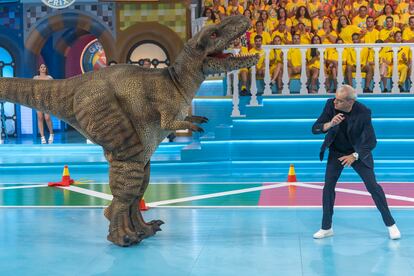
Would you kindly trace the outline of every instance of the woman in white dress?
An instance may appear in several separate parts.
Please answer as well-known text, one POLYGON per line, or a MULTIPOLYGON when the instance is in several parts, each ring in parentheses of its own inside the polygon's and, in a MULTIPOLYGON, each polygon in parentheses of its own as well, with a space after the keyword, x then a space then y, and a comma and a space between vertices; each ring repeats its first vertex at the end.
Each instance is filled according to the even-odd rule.
MULTIPOLYGON (((44 144, 48 144, 46 143, 52 144, 54 140, 54 136, 53 127, 50 115, 39 111, 37 111, 37 119, 39 132, 41 136, 41 143, 44 144), (50 134, 48 141, 46 140, 44 132, 43 120, 45 120, 50 134)), ((46 65, 45 64, 41 64, 38 70, 38 75, 34 76, 34 79, 39 80, 52 80, 53 78, 49 75, 48 74, 48 70, 46 65)))

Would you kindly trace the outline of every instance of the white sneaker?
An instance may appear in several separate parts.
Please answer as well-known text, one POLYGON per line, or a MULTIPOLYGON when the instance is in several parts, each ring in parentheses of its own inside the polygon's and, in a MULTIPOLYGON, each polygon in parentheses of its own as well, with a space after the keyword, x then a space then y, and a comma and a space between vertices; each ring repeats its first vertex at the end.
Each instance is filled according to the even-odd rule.
POLYGON ((41 144, 47 144, 46 139, 43 135, 41 138, 41 144))
POLYGON ((315 239, 321 239, 335 235, 334 234, 333 229, 331 228, 327 230, 325 230, 321 229, 314 234, 313 237, 315 239))
POLYGON ((54 134, 50 134, 48 141, 49 144, 53 144, 54 140, 54 134))
POLYGON ((395 223, 394 225, 393 225, 389 227, 388 226, 389 235, 390 239, 394 240, 399 239, 401 238, 401 234, 399 230, 396 225, 395 223))

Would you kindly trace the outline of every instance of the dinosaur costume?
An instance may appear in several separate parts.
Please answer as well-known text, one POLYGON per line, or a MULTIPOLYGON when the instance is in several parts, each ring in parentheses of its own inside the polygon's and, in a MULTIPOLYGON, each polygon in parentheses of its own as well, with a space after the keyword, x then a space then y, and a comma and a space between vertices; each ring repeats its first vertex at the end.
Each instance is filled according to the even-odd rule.
POLYGON ((258 62, 258 56, 245 56, 241 57, 217 55, 227 48, 234 39, 242 35, 251 25, 243 15, 225 18, 220 24, 206 27, 188 41, 172 66, 162 69, 149 69, 131 65, 117 65, 64 80, 53 80, 47 81, 13 78, 0 78, 0 99, 24 105, 54 115, 72 126, 91 141, 102 146, 110 166, 109 173, 109 182, 114 201, 105 209, 105 216, 110 221, 108 239, 117 245, 126 246, 138 243, 143 239, 153 235, 160 230, 161 220, 154 220, 148 223, 144 221, 137 206, 149 183, 150 173, 150 158, 162 140, 172 131, 188 129, 194 131, 203 131, 197 124, 206 122, 208 118, 197 116, 186 116, 194 96, 207 74, 218 73, 253 66, 258 62))

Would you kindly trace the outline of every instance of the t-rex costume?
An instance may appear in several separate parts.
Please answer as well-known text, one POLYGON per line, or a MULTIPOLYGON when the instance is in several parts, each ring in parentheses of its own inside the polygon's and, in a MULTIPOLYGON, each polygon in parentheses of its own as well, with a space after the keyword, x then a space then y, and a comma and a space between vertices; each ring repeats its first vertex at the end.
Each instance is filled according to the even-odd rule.
POLYGON ((197 124, 206 122, 208 118, 196 116, 186 116, 195 93, 208 74, 225 72, 255 65, 259 56, 248 56, 240 57, 217 55, 227 48, 234 39, 242 35, 251 25, 243 15, 225 18, 220 24, 206 27, 188 41, 172 66, 164 69, 149 69, 131 65, 117 65, 68 79, 44 81, 28 79, 8 78, 0 78, 0 99, 28 106, 44 112, 52 114, 68 123, 89 139, 104 148, 106 159, 110 162, 109 182, 114 199, 105 211, 105 215, 110 222, 108 239, 118 245, 127 246, 138 243, 144 238, 154 235, 160 228, 162 221, 157 220, 146 223, 137 207, 149 183, 150 173, 150 158, 162 140, 172 131, 187 129, 194 131, 203 131, 197 124))

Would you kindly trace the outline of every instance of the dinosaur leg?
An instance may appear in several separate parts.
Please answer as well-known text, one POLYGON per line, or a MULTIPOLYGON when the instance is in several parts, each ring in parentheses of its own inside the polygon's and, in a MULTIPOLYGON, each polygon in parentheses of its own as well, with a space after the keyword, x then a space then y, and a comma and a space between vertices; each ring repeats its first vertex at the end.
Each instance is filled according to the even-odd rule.
POLYGON ((110 164, 110 187, 114 197, 112 202, 105 212, 105 216, 110 220, 108 239, 118 245, 123 246, 128 246, 140 242, 142 233, 135 229, 131 221, 130 206, 138 196, 140 191, 143 180, 145 163, 143 161, 143 146, 132 124, 123 111, 114 95, 104 88, 96 86, 96 90, 92 93, 80 91, 75 98, 74 107, 76 118, 79 123, 80 128, 84 130, 95 142, 103 146, 105 151, 105 155, 110 164))
POLYGON ((135 228, 145 234, 140 238, 146 238, 154 235, 157 231, 161 231, 160 225, 164 224, 164 222, 160 220, 154 220, 148 223, 145 222, 139 209, 139 203, 143 196, 146 190, 149 183, 150 177, 150 162, 149 160, 144 169, 144 177, 142 185, 138 196, 131 206, 130 205, 131 220, 135 228))
POLYGON ((131 209, 130 207, 139 193, 144 175, 144 166, 142 162, 112 160, 110 168, 110 187, 114 197, 109 207, 105 211, 105 215, 110 221, 108 240, 120 246, 129 246, 140 242, 144 233, 135 228, 131 219, 131 209))

